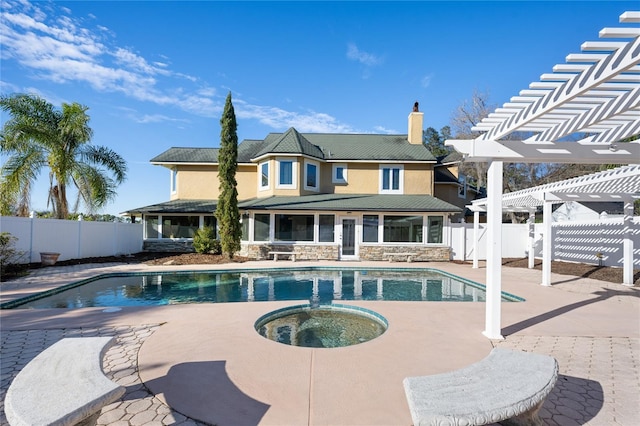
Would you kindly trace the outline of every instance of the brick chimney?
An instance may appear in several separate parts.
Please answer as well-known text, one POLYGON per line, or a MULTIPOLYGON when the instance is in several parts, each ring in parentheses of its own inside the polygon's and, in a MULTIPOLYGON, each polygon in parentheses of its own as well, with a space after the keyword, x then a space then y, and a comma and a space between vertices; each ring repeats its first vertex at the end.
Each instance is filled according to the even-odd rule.
POLYGON ((423 144, 423 118, 424 114, 421 112, 419 112, 418 106, 418 102, 415 102, 413 110, 409 115, 408 120, 408 141, 412 144, 423 144))

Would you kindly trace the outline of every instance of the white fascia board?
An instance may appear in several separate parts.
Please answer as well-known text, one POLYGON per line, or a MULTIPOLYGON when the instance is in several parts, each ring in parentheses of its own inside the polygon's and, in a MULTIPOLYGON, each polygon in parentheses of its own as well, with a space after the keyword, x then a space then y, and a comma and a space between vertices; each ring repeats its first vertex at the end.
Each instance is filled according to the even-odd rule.
POLYGON ((625 12, 621 14, 619 18, 619 22, 624 23, 640 23, 640 11, 625 11, 625 12))
POLYGON ((599 53, 579 53, 575 54, 570 54, 566 56, 566 62, 570 63, 579 62, 592 62, 592 63, 600 61, 609 55, 604 53, 597 54, 599 53))
POLYGON ((610 149, 610 144, 604 143, 579 144, 574 142, 563 142, 557 143, 550 141, 535 142, 509 141, 500 142, 492 140, 461 140, 452 139, 445 141, 445 146, 451 146, 466 157, 464 161, 482 162, 495 160, 499 161, 533 163, 558 163, 581 164, 636 164, 640 156, 640 142, 632 142, 615 144, 615 149, 610 149))
POLYGON ((211 166, 220 164, 217 162, 187 162, 184 161, 180 162, 149 162, 153 165, 167 166, 182 165, 186 165, 191 166, 195 165, 202 166, 211 166))
POLYGON ((617 202, 630 201, 640 195, 640 193, 597 193, 575 192, 544 192, 544 201, 567 201, 600 202, 617 202))
POLYGON ((640 28, 628 27, 626 28, 603 28, 599 33, 599 38, 634 38, 640 36, 640 28))
POLYGON ((552 67, 554 72, 576 73, 580 73, 590 68, 593 65, 585 64, 557 64, 552 67))
POLYGON ((623 47, 628 43, 624 42, 603 41, 586 41, 581 46, 581 51, 598 51, 611 52, 619 49, 623 47))
POLYGON ((534 82, 530 83, 529 88, 532 89, 538 90, 543 89, 554 89, 562 85, 563 83, 564 82, 556 81, 542 81, 538 82, 534 82))
POLYGON ((569 80, 579 73, 570 73, 564 72, 566 73, 546 73, 541 75, 540 78, 541 81, 547 81, 554 82, 552 81, 564 82, 569 80))
POLYGON ((520 97, 521 96, 535 96, 542 97, 552 92, 552 90, 538 90, 524 89, 519 92, 520 97))

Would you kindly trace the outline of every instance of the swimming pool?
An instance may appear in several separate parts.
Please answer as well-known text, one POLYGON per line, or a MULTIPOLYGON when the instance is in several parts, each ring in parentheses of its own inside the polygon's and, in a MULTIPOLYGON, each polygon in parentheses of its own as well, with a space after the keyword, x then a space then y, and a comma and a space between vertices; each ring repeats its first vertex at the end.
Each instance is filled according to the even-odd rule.
MULTIPOLYGON (((357 300, 481 302, 485 300, 485 287, 478 283, 434 269, 372 268, 368 269, 320 267, 248 270, 199 271, 111 274, 105 274, 32 296, 2 304, 1 309, 23 309, 152 306, 192 303, 211 303, 307 300, 313 304, 329 304, 334 301, 357 300)), ((522 301, 516 296, 503 293, 502 301, 522 301)))

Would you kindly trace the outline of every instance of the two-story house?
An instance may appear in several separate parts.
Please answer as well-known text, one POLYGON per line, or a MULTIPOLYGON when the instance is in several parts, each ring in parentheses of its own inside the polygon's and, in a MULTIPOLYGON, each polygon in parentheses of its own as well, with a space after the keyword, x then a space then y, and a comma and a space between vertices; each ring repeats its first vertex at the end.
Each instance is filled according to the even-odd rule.
MULTIPOLYGON (((450 249, 448 227, 450 215, 459 214, 461 209, 434 196, 434 170, 437 160, 423 144, 423 113, 414 111, 409 115, 407 135, 298 133, 293 127, 283 133, 271 133, 263 140, 244 140, 238 146, 237 189, 243 231, 241 255, 265 259, 270 251, 294 251, 299 259, 383 260, 385 253, 412 252, 415 260, 450 260, 450 249)), ((170 170, 170 201, 130 210, 127 214, 143 216, 145 248, 149 250, 179 250, 189 245, 194 233, 200 226, 216 226, 215 212, 219 191, 217 148, 171 148, 151 160, 151 164, 163 166, 170 170)))

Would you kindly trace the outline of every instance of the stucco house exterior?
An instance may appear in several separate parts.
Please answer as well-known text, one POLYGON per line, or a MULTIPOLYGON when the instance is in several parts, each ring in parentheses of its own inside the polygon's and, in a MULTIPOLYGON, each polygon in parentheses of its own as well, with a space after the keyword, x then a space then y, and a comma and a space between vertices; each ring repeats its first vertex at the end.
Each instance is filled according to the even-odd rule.
MULTIPOLYGON (((423 113, 415 111, 409 115, 407 135, 301 133, 292 127, 283 133, 270 133, 262 140, 245 140, 238 144, 237 190, 243 230, 241 255, 257 258, 268 258, 270 250, 294 252, 298 259, 369 260, 385 260, 388 253, 412 253, 415 261, 450 260, 449 225, 451 216, 462 213, 462 208, 435 196, 437 184, 434 175, 438 161, 423 144, 423 113)), ((193 234, 200 227, 217 225, 214 215, 219 192, 217 148, 185 148, 173 147, 153 158, 150 163, 167 168, 170 172, 170 200, 162 203, 129 210, 126 214, 143 217, 146 250, 183 250, 190 247, 193 234)), ((455 198, 461 207, 469 201, 459 195, 457 186, 455 198)))

